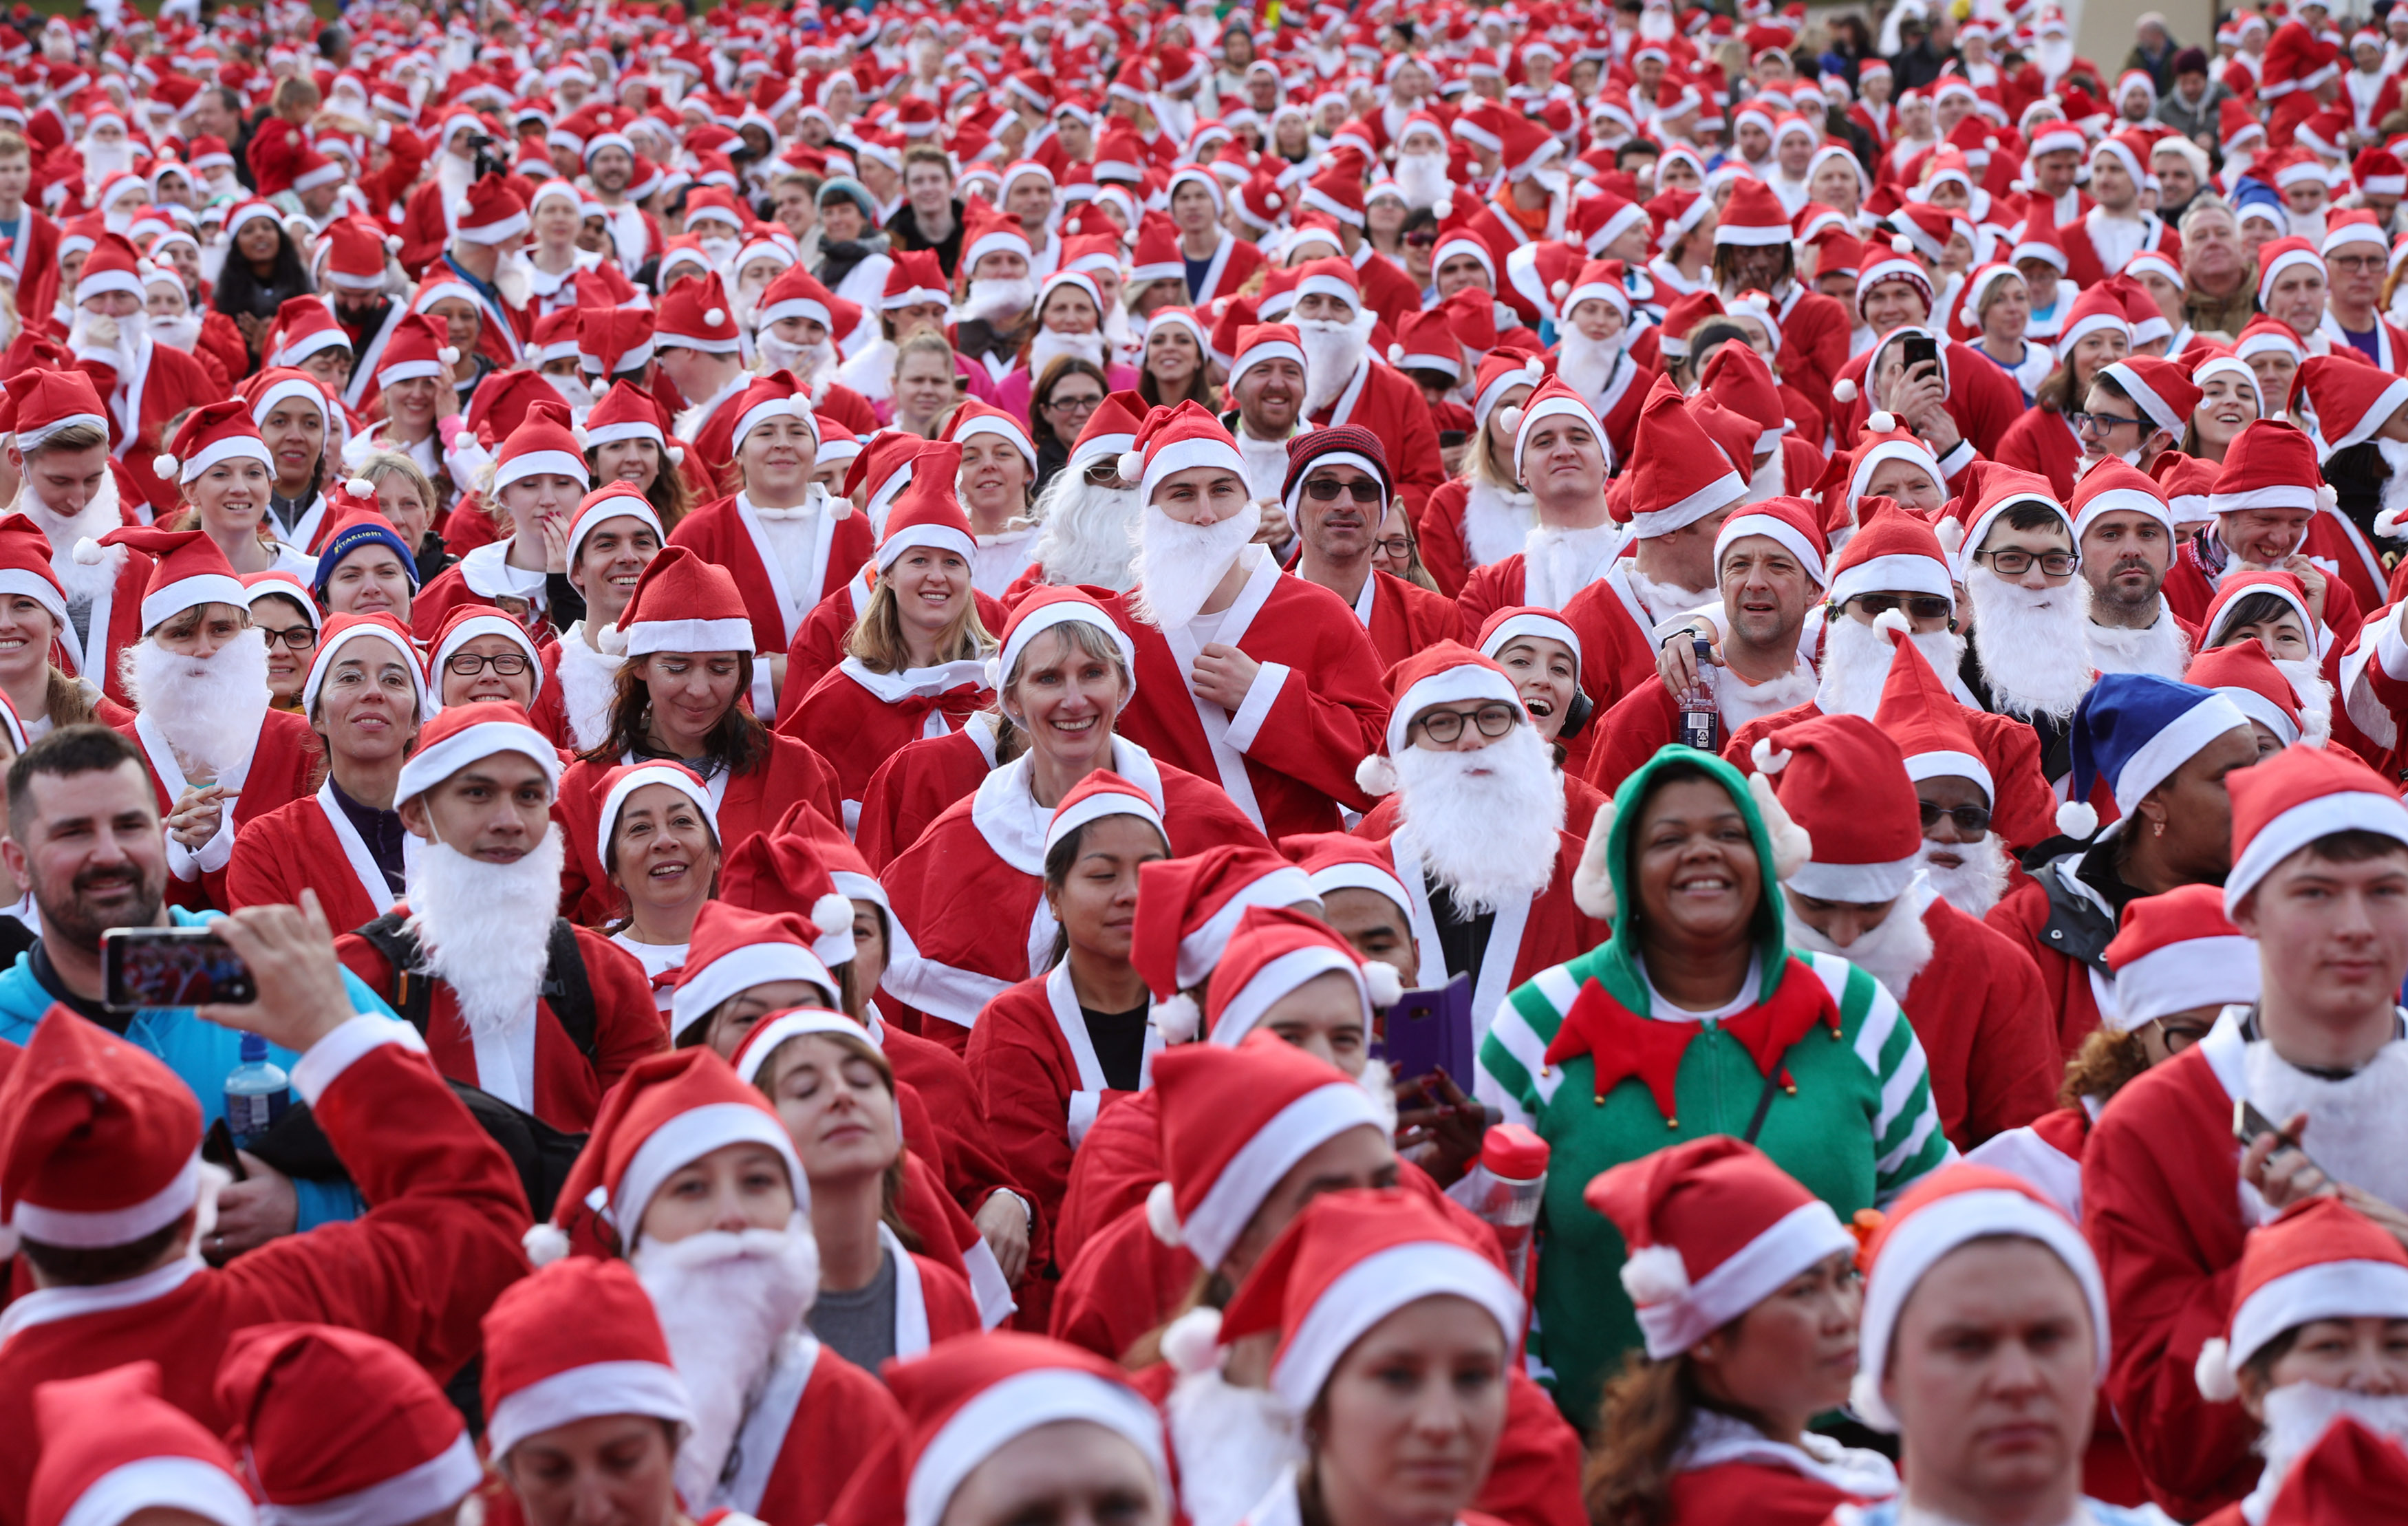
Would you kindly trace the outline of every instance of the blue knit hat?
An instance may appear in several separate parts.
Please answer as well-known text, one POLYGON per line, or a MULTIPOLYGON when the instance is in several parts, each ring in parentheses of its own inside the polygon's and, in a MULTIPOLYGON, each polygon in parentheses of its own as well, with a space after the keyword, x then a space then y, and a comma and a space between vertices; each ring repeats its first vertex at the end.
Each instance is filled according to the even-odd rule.
POLYGON ((388 547, 397 558, 414 593, 421 583, 414 555, 394 525, 371 508, 352 512, 335 525, 319 554, 310 589, 322 607, 325 604, 327 587, 334 570, 345 557, 366 547, 378 545, 388 547))
POLYGON ((2248 719, 2229 698, 2215 691, 2148 674, 2109 673, 2099 678, 2078 706, 2071 727, 2071 777, 2068 801, 2056 813, 2059 830, 2074 838, 2088 838, 2098 828, 2097 812, 2086 802, 2097 783, 2104 779, 2120 814, 2129 816, 2144 796, 2226 731, 2249 728, 2248 719))

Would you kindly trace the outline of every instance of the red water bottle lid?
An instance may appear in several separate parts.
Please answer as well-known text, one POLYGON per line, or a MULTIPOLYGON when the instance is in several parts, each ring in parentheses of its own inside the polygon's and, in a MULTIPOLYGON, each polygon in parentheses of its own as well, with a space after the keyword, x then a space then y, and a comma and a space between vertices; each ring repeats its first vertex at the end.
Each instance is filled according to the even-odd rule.
POLYGON ((1551 1155, 1550 1145, 1526 1126, 1511 1122, 1489 1127, 1484 1137, 1481 1162, 1492 1175, 1508 1180, 1524 1181, 1536 1180, 1547 1172, 1551 1155))

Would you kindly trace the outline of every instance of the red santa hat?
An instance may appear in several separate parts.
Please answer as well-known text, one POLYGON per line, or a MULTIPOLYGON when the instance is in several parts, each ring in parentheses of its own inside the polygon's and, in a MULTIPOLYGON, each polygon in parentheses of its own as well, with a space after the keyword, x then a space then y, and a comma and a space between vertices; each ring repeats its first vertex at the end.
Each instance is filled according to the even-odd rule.
POLYGON ((1093 822, 1112 815, 1131 815, 1146 821, 1168 842, 1167 829, 1155 801, 1140 786, 1110 770, 1098 769, 1091 772, 1066 794, 1051 818, 1043 841, 1043 855, 1049 857, 1066 837, 1093 822))
POLYGON ((413 799, 472 764, 505 752, 519 754, 537 763, 556 788, 561 771, 560 752, 534 727, 523 708, 506 701, 486 701, 445 708, 423 727, 416 746, 396 778, 395 804, 413 799))
MULTIPOLYGON (((2337 355, 2310 356, 2300 365, 2294 383, 2294 396, 2304 391, 2308 414, 2323 436, 2326 456, 2372 439, 2408 405, 2408 379, 2337 355)), ((2378 534, 2396 533, 2379 522, 2375 527, 2378 534)))
POLYGON ((153 470, 160 476, 189 484, 219 462, 245 458, 256 460, 273 471, 273 462, 247 405, 237 398, 224 398, 203 405, 187 414, 169 450, 152 458, 153 470))
POLYGON ((798 419, 810 429, 815 451, 820 425, 810 408, 810 389, 787 369, 780 368, 753 380, 727 407, 734 411, 736 425, 731 436, 731 449, 738 452, 749 434, 764 424, 780 418, 798 419))
POLYGON ((1311 1414, 1334 1369, 1357 1341, 1387 1317, 1426 1298, 1468 1299, 1494 1319, 1508 1351, 1521 1339, 1524 1315, 1523 1298, 1505 1273, 1422 1197, 1406 1189, 1387 1188, 1328 1193, 1310 1202, 1266 1251, 1228 1305, 1220 1322, 1218 1340, 1225 1347, 1255 1333, 1278 1332, 1268 1386, 1295 1417, 1311 1414))
MULTIPOLYGON (((542 686, 541 655, 521 623, 493 607, 480 604, 464 604, 453 609, 439 627, 425 666, 431 681, 439 691, 439 677, 452 658, 471 641, 489 636, 500 636, 515 644, 529 663, 530 697, 540 694, 542 686)), ((439 692, 430 698, 430 709, 441 709, 439 692)), ((574 560, 576 543, 573 539, 569 554, 574 560)))
POLYGON ((2234 570, 2229 573, 2206 611, 2200 625, 2201 649, 2220 646, 2229 633, 2230 616, 2243 599, 2254 593, 2271 594, 2287 605, 2309 641, 2320 648, 2329 643, 2329 635, 2310 605, 2304 585, 2295 574, 2280 569, 2234 570))
POLYGON ((75 301, 79 306, 93 297, 109 292, 121 292, 143 297, 142 278, 148 267, 123 235, 105 231, 97 236, 79 271, 75 289, 75 301))
POLYGON ((679 347, 714 353, 736 354, 741 350, 741 338, 717 271, 709 271, 696 280, 682 281, 669 289, 660 299, 655 321, 655 343, 663 348, 679 347))
POLYGON ((2228 448, 2209 507, 2218 515, 2252 509, 2281 508, 2314 511, 2324 504, 2330 490, 2324 487, 2314 443, 2297 425, 2278 418, 2262 418, 2246 425, 2228 448))
POLYGON ((629 658, 657 652, 738 652, 750 654, 757 650, 752 621, 733 576, 723 567, 697 556, 688 546, 666 545, 648 563, 618 621, 629 658))
POLYGON ((422 1366, 394 1346, 371 1334, 321 1324, 270 1323, 239 1331, 231 1338, 217 1375, 216 1394, 273 1520, 342 1523, 346 1526, 404 1526, 450 1510, 480 1485, 483 1470, 459 1413, 422 1366))
MULTIPOLYGON (((1487 421, 1506 395, 1517 388, 1537 389, 1548 376, 1543 360, 1518 350, 1508 347, 1490 350, 1481 360, 1473 377, 1472 410, 1476 425, 1484 428, 1487 421)), ((1523 402, 1526 406, 1535 399, 1526 396, 1523 402)))
POLYGON ((1037 470, 1037 450, 1024 423, 1006 410, 974 398, 967 400, 955 409, 939 440, 965 446, 970 439, 985 436, 1003 439, 1014 447, 1028 464, 1032 480, 1037 470))
POLYGON ((1889 901, 1902 893, 1914 878, 1923 843, 1919 803, 1899 743, 1872 721, 1852 714, 1827 713, 1757 739, 1750 756, 1757 770, 1770 778, 1784 810, 1812 837, 1812 857, 1784 880, 1800 894, 1817 900, 1862 904, 1889 901))
POLYGON ((1359 311, 1362 307, 1360 280, 1352 263, 1341 255, 1309 261, 1297 269, 1297 299, 1300 301, 1305 295, 1320 294, 1345 303, 1352 311, 1359 311))
POLYGON ((586 1144, 563 1184, 552 1221, 537 1225, 525 1234, 530 1260, 539 1268, 569 1255, 630 1254, 636 1246, 643 1216, 662 1184, 683 1167, 719 1148, 739 1144, 760 1144, 773 1151, 786 1166, 799 1220, 808 1226, 810 1187, 783 1125, 761 1093, 739 1079, 728 1064, 709 1047, 694 1046, 645 1057, 605 1096, 586 1144))
POLYGON ((996 653, 989 661, 985 687, 999 693, 1035 638, 1065 623, 1085 624, 1109 636, 1121 652, 1132 695, 1136 684, 1134 642, 1093 597, 1071 585, 1040 588, 1016 607, 1005 627, 996 653))
MULTIPOLYGON (((2196 654, 2184 675, 2184 682, 2223 693, 2247 718, 2266 727, 2285 747, 2301 741, 2309 727, 2299 690, 2291 678, 2278 669, 2261 642, 2252 640, 2241 640, 2196 654)), ((2322 745, 2323 737, 2311 738, 2311 745, 2322 745)))
POLYGON ((2277 353, 2287 354, 2295 366, 2303 362, 2306 353, 2297 335, 2279 320, 2261 315, 2249 321, 2239 333, 2234 348, 2234 355, 2244 362, 2261 353, 2277 353))
MULTIPOLYGON (((141 620, 146 634, 186 610, 207 603, 223 603, 248 610, 248 594, 220 548, 201 530, 170 531, 148 526, 120 526, 94 541, 79 540, 74 554, 79 565, 99 565, 104 546, 126 545, 155 557, 141 606, 141 620)), ((227 400, 207 406, 210 409, 231 409, 254 443, 259 439, 239 401, 227 400)))
POLYGON ((2097 521, 2111 513, 2128 511, 2143 513, 2164 525, 2171 538, 2175 523, 2173 511, 2158 483, 2147 474, 2117 458, 2108 457, 2089 468, 2077 484, 2071 499, 2072 518, 2076 544, 2097 521))
MULTIPOLYGON (((656 352, 655 313, 646 309, 585 307, 576 310, 576 351, 581 372, 597 377, 624 377, 624 373, 638 371, 652 360, 656 352)), ((681 459, 674 446, 672 459, 681 459)))
POLYGON ((530 404, 520 425, 509 432, 497 454, 491 491, 496 495, 507 485, 532 476, 552 475, 575 479, 581 492, 591 486, 591 473, 580 445, 571 429, 566 406, 546 400, 530 404))
POLYGON ((2123 336, 2128 343, 2131 337, 2128 313, 2120 292, 2103 283, 2092 286, 2075 299, 2054 340, 2057 356, 2061 363, 2067 361, 2078 342, 2094 333, 2111 333, 2123 336))
POLYGON ((1736 541, 1753 537, 1766 537, 1777 542, 1795 557, 1819 590, 1828 581, 1826 569, 1826 546, 1820 525, 1820 513, 1809 499, 1784 496, 1732 511, 1717 532, 1713 553, 1714 565, 1718 570, 1724 555, 1736 541))
POLYGON ((2252 769, 2238 770, 2230 778, 2233 860, 2224 886, 2224 906, 2229 916, 2272 870, 2295 853, 2333 833, 2367 830, 2408 844, 2408 808, 2380 776, 2353 756, 2319 749, 2289 746, 2252 769))
POLYGON ((447 327, 439 321, 416 312, 401 316, 387 341, 376 375, 379 387, 385 390, 405 380, 444 377, 459 358, 459 351, 449 343, 447 327))
POLYGON ((1016 253, 1025 259, 1033 255, 1026 234, 1018 220, 997 211, 990 211, 989 215, 972 220, 966 229, 956 268, 968 274, 968 279, 976 280, 975 270, 980 261, 988 254, 996 252, 1016 253))
POLYGON ((2101 1017, 2110 1030, 2127 1034, 2164 1016, 2206 1006, 2254 1003, 2260 994, 2260 966, 2256 942, 2241 934, 2225 915, 2220 886, 2192 884, 2163 894, 2139 898, 2128 904, 2119 929, 2103 953, 2114 979, 2114 1003, 2101 1017))
POLYGON ((1735 182, 1718 220, 1713 241, 1720 246, 1759 247, 1789 245, 1794 238, 1790 215, 1772 187, 1758 179, 1743 178, 1735 182))
MULTIPOLYGON (((658 515, 642 491, 624 480, 614 480, 598 485, 582 498, 571 516, 566 553, 568 565, 575 566, 585 540, 603 525, 619 518, 633 518, 650 529, 657 543, 666 540, 658 515)), ((619 383, 613 387, 613 396, 626 383, 619 383)), ((653 438, 659 438, 655 425, 653 438)))
POLYGON ((2098 1372, 2106 1373, 2109 1358, 2109 1310, 2100 1273, 2088 1244, 2070 1219, 2034 1187, 2000 1170, 1960 1162, 1945 1166, 1920 1180, 1897 1201, 1884 1225, 1868 1245, 1870 1258, 1860 1326, 1858 1371, 1852 1389, 1852 1407, 1869 1425, 1894 1432, 1899 1425, 1881 1391, 1901 1311, 1925 1275, 1950 1253, 1973 1241, 1999 1238, 2028 1239, 2053 1253, 2077 1279, 2088 1308, 2098 1372))
POLYGON ((1767 1299, 1789 1281, 1834 1254, 1856 1251, 1856 1241, 1832 1210, 1749 1143, 1719 1135, 1687 1141, 1612 1168, 1592 1179, 1583 1193, 1587 1205, 1614 1225, 1627 1248, 1620 1281, 1633 1301, 1650 1358, 1660 1361, 1677 1357, 1767 1299))
MULTIPOLYGON (((311 715, 323 684, 343 657, 344 648, 357 641, 380 642, 388 648, 391 658, 398 659, 410 676, 420 721, 428 718, 433 709, 421 655, 409 631, 389 613, 379 612, 365 613, 337 613, 326 622, 305 679, 301 696, 302 714, 311 715)), ((369 659, 373 664, 390 659, 381 653, 369 659)))
MULTIPOLYGON (((1895 461, 1914 465, 1928 476, 1943 499, 1949 496, 1942 472, 1929 446, 1890 412, 1878 410, 1869 415, 1864 432, 1854 450, 1842 458, 1846 464, 1845 514, 1835 516, 1828 501, 1825 520, 1844 525, 1856 522, 1857 506, 1864 497, 1875 473, 1883 464, 1895 461)), ((1828 496, 1830 480, 1827 475, 1824 486, 1828 496)))
POLYGON ((900 251, 893 252, 880 304, 882 310, 893 311, 906 307, 930 305, 946 306, 951 300, 947 283, 935 251, 900 251))
POLYGON ((978 549, 975 534, 953 489, 960 470, 961 446, 952 443, 932 440, 920 447, 910 484, 894 500, 886 523, 886 532, 875 554, 875 568, 883 574, 908 551, 918 548, 951 552, 962 557, 966 566, 974 565, 978 549))
POLYGON ((2260 273, 2258 288, 2258 298, 2261 308, 2270 301, 2275 281, 2286 270, 2297 267, 2313 269, 2321 276, 2327 272, 2325 263, 2315 245, 2304 238, 2286 237, 2268 241, 2258 251, 2260 273))
MULTIPOLYGON (((815 1034, 829 1034, 848 1038, 882 1049, 882 1032, 874 1032, 846 1014, 826 1007, 796 1007, 765 1016, 749 1029, 729 1059, 739 1079, 750 1085, 758 1085, 771 1057, 790 1040, 815 1034)), ((902 1130, 899 1110, 895 1122, 898 1138, 902 1130)))
POLYGON ((695 919, 688 955, 672 999, 672 1029, 681 1034, 749 988, 776 982, 801 981, 816 986, 825 997, 821 1005, 835 1007, 839 998, 838 982, 814 952, 816 941, 841 929, 850 934, 852 904, 831 888, 815 903, 810 922, 796 914, 749 911, 717 900, 707 901, 695 919))
POLYGON ((39 1023, 0 1091, 0 1219, 9 1247, 22 1238, 71 1250, 131 1245, 195 1212, 204 1186, 200 1158, 201 1116, 192 1093, 163 1062, 102 1028, 54 1005, 39 1023))
MULTIPOLYGON (((2185 433, 2203 394, 2176 362, 2151 356, 2131 356, 2116 361, 2102 368, 2100 374, 2112 379, 2143 411, 2149 422, 2179 438, 2185 433)), ((2403 390, 2403 399, 2408 399, 2408 390, 2403 390)))
POLYGON ((1140 503, 1148 504, 1166 480, 1180 471, 1199 467, 1222 468, 1245 482, 1246 467, 1234 439, 1214 415, 1191 399, 1174 409, 1156 405, 1140 423, 1134 448, 1120 458, 1119 475, 1124 482, 1139 483, 1140 503))
POLYGON ((2289 1330, 2318 1319, 2408 1319, 2408 1256, 2396 1238, 2339 1198, 2314 1197, 2293 1204, 2272 1222, 2251 1230, 2243 1248, 2226 1337, 2205 1341, 2194 1365, 2194 1377, 2201 1396, 2215 1404, 2232 1401, 2239 1392, 2235 1375, 2255 1355, 2289 1330))
POLYGON ((25 514, 18 513, 0 520, 0 597, 22 597, 31 598, 47 610, 61 627, 65 627, 70 617, 64 587, 51 566, 52 549, 47 536, 25 514))
POLYGON ((337 220, 325 231, 330 249, 324 278, 333 285, 354 291, 379 291, 385 285, 387 254, 399 247, 399 237, 388 234, 368 220, 348 216, 337 220))
POLYGON ((8 400, 13 410, 13 425, 9 440, 22 454, 31 455, 66 428, 86 427, 108 433, 109 420, 101 399, 89 376, 79 369, 38 369, 9 380, 8 400))
POLYGON ((37 1384, 31 1393, 38 1447, 22 1437, 28 1457, 36 1457, 22 1508, 26 1526, 116 1526, 150 1511, 187 1513, 221 1526, 252 1526, 258 1517, 226 1445, 195 1419, 162 1397, 159 1363, 145 1359, 88 1375, 37 1384))
POLYGON ((1534 606, 1506 606, 1491 612, 1479 631, 1479 650, 1482 656, 1499 661, 1501 652, 1513 641, 1527 637, 1541 637, 1559 641, 1570 649, 1577 665, 1583 652, 1578 632, 1555 611, 1534 606))
POLYGON ((526 203, 502 175, 488 175, 473 181, 456 209, 454 233, 461 240, 494 247, 527 231, 530 225, 526 203))
POLYGON ((1398 783, 1392 759, 1407 746, 1410 727, 1422 711, 1438 704, 1496 699, 1521 708, 1519 692, 1511 675, 1488 657, 1449 639, 1425 648, 1390 669, 1384 680, 1393 698, 1385 729, 1383 753, 1362 758, 1355 770, 1356 784, 1368 793, 1381 796, 1393 792, 1398 783))
POLYGON ((832 341, 849 335, 860 324, 862 311, 858 305, 838 297, 798 264, 782 271, 762 293, 761 304, 754 316, 756 330, 767 330, 772 324, 791 318, 802 318, 821 324, 832 341))
POLYGON ((1348 974, 1360 999, 1366 1036, 1372 1032, 1374 1009, 1383 1010, 1398 1001, 1403 988, 1395 968, 1383 962, 1367 963, 1326 920, 1281 907, 1255 905, 1245 910, 1212 976, 1204 1017, 1211 1044, 1230 1048, 1241 1041, 1277 1002, 1324 972, 1348 974))
POLYGON ((2396 1441, 2345 1414, 2334 1418, 2313 1446, 2293 1461, 2265 1516, 2265 1526, 2349 1526, 2384 1518, 2408 1491, 2408 1452, 2396 1441))
POLYGON ((328 349, 351 350, 352 342, 323 301, 313 297, 292 298, 280 310, 271 338, 270 366, 277 367, 297 367, 310 355, 328 349))
POLYGON ((1963 777, 1980 785, 1986 799, 1996 801, 1996 783, 1985 758, 1974 741, 1962 706, 1949 691, 1909 637, 1911 627, 1904 615, 1891 609, 1877 618, 1876 625, 1890 635, 1894 649, 1874 718, 1878 729, 1895 741, 1911 782, 1941 777, 1963 777))
MULTIPOLYGON (((597 819, 596 863, 611 865, 611 842, 626 802, 635 792, 649 785, 665 785, 677 791, 693 804, 710 830, 714 845, 721 841, 715 804, 704 781, 682 764, 662 760, 616 765, 602 776, 603 804, 597 819)), ((844 926, 849 934, 852 912, 848 903, 843 909, 844 926)))
MULTIPOLYGON (((632 1415, 654 1417, 684 1432, 695 1423, 689 1392, 673 1361, 650 1296, 625 1262, 598 1256, 581 1256, 547 1265, 505 1288, 482 1318, 482 1389, 488 1455, 500 1463, 525 1439, 596 1417, 632 1415)), ((623 1117, 610 1104, 625 1087, 624 1081, 605 1099, 605 1113, 623 1117)), ((717 1058, 707 1050, 653 1059, 717 1058)))
POLYGON ((1340 832, 1293 835, 1281 840, 1280 849, 1305 871, 1314 892, 1326 901, 1332 891, 1354 889, 1369 891, 1387 899, 1409 921, 1413 904, 1398 875, 1388 844, 1340 832))
MULTIPOLYGON (((1661 377, 1647 397, 1638 424, 1631 464, 1609 497, 1616 517, 1629 520, 1636 539, 1668 536, 1713 513, 1742 502, 1748 487, 1690 411, 1677 385, 1661 377)), ((1523 436, 1516 439, 1516 472, 1520 472, 1523 436)))
POLYGON ((1305 365, 1299 332, 1292 325, 1283 323, 1255 324, 1242 329, 1238 335, 1235 357, 1229 371, 1226 385, 1233 390, 1245 372, 1255 366, 1274 360, 1285 360, 1295 363, 1301 372, 1305 365))
MULTIPOLYGON (((646 393, 623 379, 614 383, 589 413, 577 436, 583 449, 638 439, 649 439, 661 449, 668 465, 681 465, 683 458, 682 449, 670 444, 661 420, 659 405, 646 393)), ((605 492, 619 484, 604 483, 596 492, 605 492)), ((618 512, 633 512, 633 509, 622 508, 618 512)))
POLYGON ((1169 1042, 1180 1044, 1195 1035, 1201 1014, 1183 994, 1211 974, 1246 908, 1256 905, 1283 906, 1317 900, 1304 873, 1269 850, 1226 843, 1184 857, 1151 861, 1140 867, 1131 962, 1158 999, 1154 1020, 1169 1042))

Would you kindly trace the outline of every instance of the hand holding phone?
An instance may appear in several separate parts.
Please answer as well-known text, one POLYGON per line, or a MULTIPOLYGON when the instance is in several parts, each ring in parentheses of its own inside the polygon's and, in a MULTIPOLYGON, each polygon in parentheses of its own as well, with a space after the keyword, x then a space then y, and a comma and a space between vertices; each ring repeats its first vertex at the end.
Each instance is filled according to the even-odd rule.
POLYGON ((2234 1135, 2244 1146, 2242 1173, 2272 1209, 2279 1210, 2303 1199, 2334 1191, 2339 1185, 2306 1154, 2299 1140, 2308 1118, 2303 1113, 2279 1127, 2250 1101, 2243 1098, 2234 1105, 2234 1135))
POLYGON ((1383 1027, 1383 1053, 1397 1083, 1415 1082, 1439 1071, 1461 1079, 1472 1076, 1475 1063, 1469 976, 1458 975, 1442 987, 1406 990, 1385 1015, 1383 1027))

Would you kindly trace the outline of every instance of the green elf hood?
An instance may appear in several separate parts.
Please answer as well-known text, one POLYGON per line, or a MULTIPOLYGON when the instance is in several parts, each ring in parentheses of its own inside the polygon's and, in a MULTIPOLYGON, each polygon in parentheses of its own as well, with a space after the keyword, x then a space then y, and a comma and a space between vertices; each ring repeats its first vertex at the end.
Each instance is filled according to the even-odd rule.
POLYGON ((1778 884, 1810 859, 1813 846, 1806 831, 1794 823, 1774 794, 1769 777, 1761 771, 1747 775, 1718 756, 1675 743, 1666 745, 1626 779, 1616 796, 1596 813, 1573 882, 1575 902, 1584 914, 1612 923, 1612 936, 1595 955, 1595 973, 1612 996, 1629 1011, 1644 1014, 1652 1005, 1641 965, 1635 916, 1617 916, 1618 909, 1638 904, 1632 885, 1637 812, 1617 810, 1616 800, 1641 801, 1648 795, 1655 776, 1672 765, 1686 765, 1724 786, 1747 822, 1764 885, 1753 929, 1762 982, 1757 1000, 1769 999, 1784 975, 1787 953, 1778 884))

